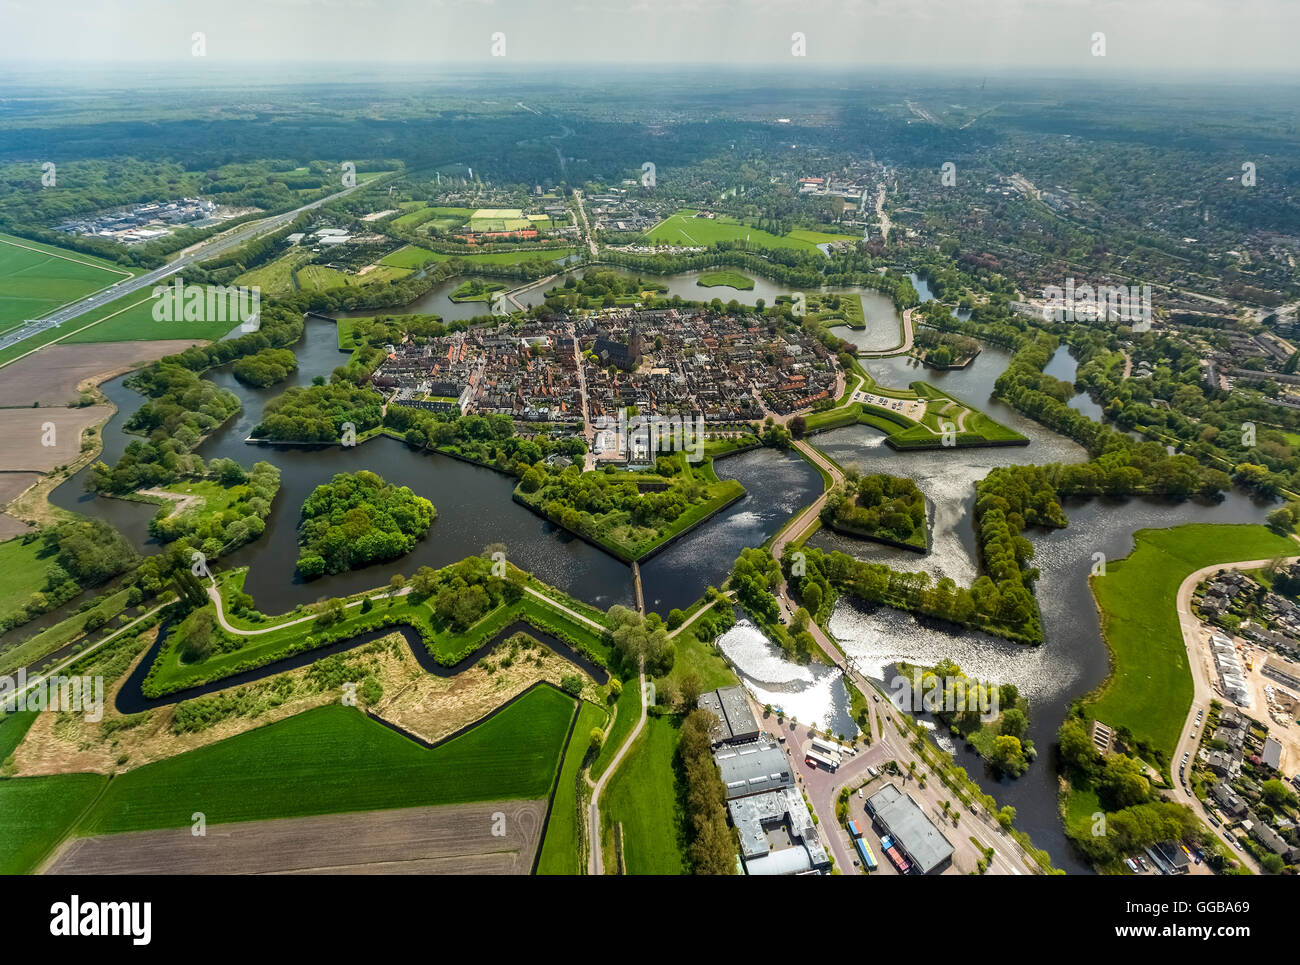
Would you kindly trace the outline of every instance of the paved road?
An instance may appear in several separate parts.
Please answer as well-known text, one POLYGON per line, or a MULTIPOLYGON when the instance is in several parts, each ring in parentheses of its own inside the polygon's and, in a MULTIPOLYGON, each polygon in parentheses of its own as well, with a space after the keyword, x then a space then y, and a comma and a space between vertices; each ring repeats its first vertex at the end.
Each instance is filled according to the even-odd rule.
POLYGON ((579 190, 575 190, 574 194, 578 209, 582 222, 582 230, 593 262, 598 259, 598 249, 597 244, 591 232, 583 200, 582 192, 579 190))
POLYGON ((179 256, 167 264, 66 305, 22 328, 6 335, 0 342, 0 349, 17 343, 83 315, 134 292, 155 286, 164 279, 193 265, 241 245, 253 238, 284 226, 300 214, 347 195, 363 185, 359 184, 290 211, 247 223, 182 251, 179 256))
POLYGON ((919 308, 914 307, 905 310, 903 314, 903 340, 899 346, 890 349, 870 351, 859 351, 858 356, 862 358, 882 358, 910 352, 914 344, 914 330, 913 315, 919 308))

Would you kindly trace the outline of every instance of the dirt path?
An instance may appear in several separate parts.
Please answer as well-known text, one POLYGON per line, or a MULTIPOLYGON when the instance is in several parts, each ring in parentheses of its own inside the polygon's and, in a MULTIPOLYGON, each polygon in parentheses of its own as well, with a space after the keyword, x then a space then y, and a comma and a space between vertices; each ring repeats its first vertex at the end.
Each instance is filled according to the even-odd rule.
POLYGON ((640 699, 640 713, 638 722, 593 788, 589 812, 589 829, 591 858, 589 864, 589 873, 595 875, 604 875, 601 841, 601 829, 599 809, 599 799, 605 785, 609 779, 616 771, 625 755, 643 730, 647 718, 646 697, 646 679, 643 668, 639 675, 640 699))

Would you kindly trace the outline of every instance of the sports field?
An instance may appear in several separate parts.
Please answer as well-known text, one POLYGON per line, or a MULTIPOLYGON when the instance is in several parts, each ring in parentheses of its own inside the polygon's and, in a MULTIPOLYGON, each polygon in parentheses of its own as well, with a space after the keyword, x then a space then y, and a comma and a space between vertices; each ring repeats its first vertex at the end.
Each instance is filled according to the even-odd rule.
POLYGON ((131 272, 94 257, 11 236, 0 234, 0 335, 25 321, 44 315, 57 308, 132 276, 131 272))

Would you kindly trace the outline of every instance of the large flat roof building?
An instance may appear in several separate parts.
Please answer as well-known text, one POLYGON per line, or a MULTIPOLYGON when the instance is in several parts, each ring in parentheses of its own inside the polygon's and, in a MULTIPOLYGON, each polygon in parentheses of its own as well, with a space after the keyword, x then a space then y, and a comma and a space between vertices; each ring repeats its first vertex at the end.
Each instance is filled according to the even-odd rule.
POLYGON ((895 845, 921 875, 940 872, 950 865, 954 847, 924 813, 912 798, 891 783, 882 788, 866 800, 866 809, 877 825, 893 838, 895 845))
POLYGON ((708 692, 700 696, 698 706, 711 712, 717 717, 718 723, 712 731, 714 745, 726 743, 742 743, 756 740, 759 733, 758 723, 751 709, 747 695, 742 686, 737 685, 708 692))
POLYGON ((746 745, 720 748, 715 754, 728 800, 793 786, 795 777, 779 747, 766 744, 754 743, 746 745))

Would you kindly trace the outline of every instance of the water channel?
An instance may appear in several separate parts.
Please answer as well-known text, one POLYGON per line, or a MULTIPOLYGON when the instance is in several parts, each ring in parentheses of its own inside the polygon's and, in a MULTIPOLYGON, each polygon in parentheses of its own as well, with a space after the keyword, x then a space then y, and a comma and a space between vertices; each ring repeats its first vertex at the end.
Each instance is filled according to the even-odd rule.
MULTIPOLYGON (((222 568, 249 566, 246 588, 262 611, 275 614, 328 596, 340 596, 384 584, 392 574, 448 564, 502 542, 511 561, 573 595, 601 607, 633 603, 630 568, 511 501, 512 478, 441 454, 414 452, 400 442, 380 437, 355 448, 250 446, 245 441, 271 397, 333 369, 340 361, 334 324, 313 319, 295 347, 300 370, 285 383, 263 390, 242 386, 224 366, 204 376, 238 395, 243 410, 198 448, 203 458, 230 457, 246 465, 264 459, 280 468, 283 482, 262 538, 219 562, 222 568), (432 500, 439 514, 428 536, 401 561, 305 582, 295 576, 298 510, 312 489, 338 473, 365 468, 432 500)), ((976 757, 957 746, 958 761, 1001 802, 1018 808, 1019 823, 1061 868, 1087 871, 1069 852, 1056 811, 1056 780, 1047 751, 1070 702, 1103 681, 1108 661, 1086 580, 1096 551, 1116 559, 1130 552, 1134 530, 1196 522, 1261 522, 1267 508, 1233 492, 1218 505, 1138 499, 1115 502, 1096 500, 1065 507, 1071 524, 1063 531, 1033 532, 1046 642, 1038 648, 1019 647, 983 635, 917 620, 908 614, 840 602, 829 627, 860 668, 881 679, 896 659, 930 664, 949 656, 973 676, 1016 684, 1031 702, 1031 736, 1041 756, 1022 779, 998 785, 976 757)), ((970 584, 978 572, 971 518, 975 483, 997 465, 1082 461, 1084 450, 991 398, 993 383, 1009 362, 1010 352, 988 344, 970 367, 936 372, 907 357, 864 360, 865 368, 883 385, 901 387, 925 379, 1030 438, 1029 447, 899 453, 888 448, 875 428, 854 425, 817 435, 813 442, 843 465, 856 462, 863 472, 885 472, 914 479, 928 498, 931 549, 925 556, 819 531, 809 544, 970 584)), ((741 480, 749 495, 641 567, 646 604, 661 614, 696 600, 707 585, 720 585, 742 547, 758 546, 821 491, 819 474, 796 455, 760 448, 718 461, 718 475, 741 480)), ((855 732, 839 671, 795 665, 751 626, 741 623, 720 642, 758 699, 846 734, 855 732)), ((52 503, 110 521, 144 553, 156 551, 147 530, 156 507, 87 494, 84 470, 53 491, 52 503)), ((143 400, 118 377, 101 388, 119 410, 104 428, 104 460, 112 465, 133 438, 120 428, 143 400)), ((762 278, 751 291, 698 287, 696 271, 661 279, 681 297, 772 301, 786 290, 762 278)), ((862 292, 867 329, 853 334, 887 349, 898 342, 898 316, 889 300, 875 291, 862 292)), ((482 303, 455 304, 446 297, 463 278, 434 289, 403 310, 463 319, 484 312, 482 303)), ((1072 382, 1076 364, 1064 347, 1052 358, 1049 373, 1072 382)), ((1081 394, 1070 405, 1097 419, 1101 409, 1081 394)))

